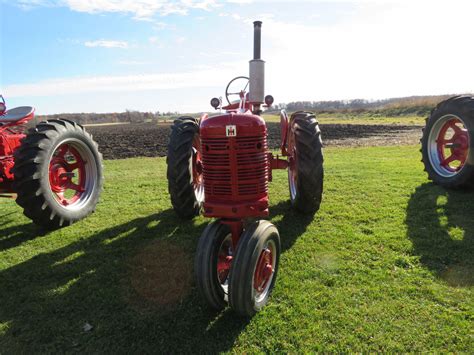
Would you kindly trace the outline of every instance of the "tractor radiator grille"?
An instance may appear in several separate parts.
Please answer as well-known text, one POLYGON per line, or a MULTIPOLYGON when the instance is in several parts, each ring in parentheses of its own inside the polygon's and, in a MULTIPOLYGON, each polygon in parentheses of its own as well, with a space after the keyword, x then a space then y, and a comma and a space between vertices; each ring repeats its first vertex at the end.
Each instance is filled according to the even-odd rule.
POLYGON ((267 195, 268 191, 268 181, 269 165, 267 141, 265 136, 253 137, 247 137, 220 138, 205 138, 201 139, 204 184, 206 197, 207 202, 211 199, 226 200, 233 199, 240 200, 257 199, 267 195))

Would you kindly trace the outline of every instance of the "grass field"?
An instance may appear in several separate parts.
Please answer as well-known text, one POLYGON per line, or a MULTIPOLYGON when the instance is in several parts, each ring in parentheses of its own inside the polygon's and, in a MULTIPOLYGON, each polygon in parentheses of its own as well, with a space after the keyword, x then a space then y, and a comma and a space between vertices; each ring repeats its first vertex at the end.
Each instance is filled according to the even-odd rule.
POLYGON ((290 208, 285 171, 276 172, 271 187, 271 220, 279 227, 283 251, 277 283, 270 304, 251 320, 239 319, 229 310, 218 313, 210 311, 200 302, 193 285, 193 257, 198 238, 208 221, 203 218, 184 222, 175 217, 168 200, 164 158, 140 158, 105 162, 106 183, 102 201, 94 215, 70 227, 44 235, 23 216, 13 200, 0 199, 0 353, 60 352, 157 353, 233 351, 237 352, 318 350, 323 351, 444 351, 472 353, 474 344, 474 192, 446 191, 429 183, 424 175, 417 147, 381 147, 375 148, 332 148, 325 151, 326 166, 325 191, 322 208, 313 219, 298 215, 290 208))
MULTIPOLYGON (((391 125, 424 125, 426 117, 414 116, 396 116, 392 117, 375 115, 375 117, 365 113, 359 114, 327 113, 323 113, 321 114, 316 114, 319 122, 323 124, 357 124, 380 125, 384 124, 391 125)), ((278 114, 264 114, 265 120, 268 122, 279 122, 280 118, 278 114)))

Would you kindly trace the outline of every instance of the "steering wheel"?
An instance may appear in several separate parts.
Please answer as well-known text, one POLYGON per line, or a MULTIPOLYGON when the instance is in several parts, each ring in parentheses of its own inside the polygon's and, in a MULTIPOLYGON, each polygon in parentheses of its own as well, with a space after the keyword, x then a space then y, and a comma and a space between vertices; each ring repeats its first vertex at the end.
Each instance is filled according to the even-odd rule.
POLYGON ((226 88, 225 93, 226 99, 229 105, 231 105, 231 103, 228 96, 237 95, 240 97, 241 92, 245 92, 249 84, 249 78, 245 76, 238 76, 231 80, 228 84, 226 88), (234 84, 234 85, 235 89, 239 87, 243 87, 243 89, 237 92, 233 92, 229 92, 230 89, 233 89, 233 90, 230 91, 234 91, 234 89, 234 88, 231 88, 231 84, 235 82, 239 82, 239 84, 234 84))
POLYGON ((0 94, 0 115, 3 115, 4 114, 6 110, 6 106, 5 101, 2 94, 1 96, 0 94))

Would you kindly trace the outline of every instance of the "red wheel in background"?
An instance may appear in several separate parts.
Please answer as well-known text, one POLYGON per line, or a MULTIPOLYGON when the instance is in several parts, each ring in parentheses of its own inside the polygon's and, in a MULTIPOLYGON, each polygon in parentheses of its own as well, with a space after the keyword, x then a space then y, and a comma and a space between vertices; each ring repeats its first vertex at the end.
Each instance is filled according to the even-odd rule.
POLYGON ((468 131, 463 121, 457 116, 446 115, 439 120, 436 125, 439 130, 439 132, 434 128, 430 134, 430 158, 432 162, 441 174, 452 175, 462 170, 466 162, 470 144, 468 131))
POLYGON ((427 120, 422 139, 422 152, 424 165, 429 177, 436 183, 448 187, 460 187, 474 184, 474 150, 472 150, 474 126, 474 98, 466 96, 462 96, 449 99, 439 104, 427 120))
POLYGON ((17 193, 17 203, 23 207, 25 215, 30 218, 37 224, 50 229, 54 229, 71 224, 84 218, 95 210, 103 184, 102 165, 102 157, 98 150, 97 145, 83 127, 73 122, 65 120, 52 120, 42 122, 26 136, 21 145, 14 154, 15 158, 14 174, 15 178, 15 189, 17 193))
POLYGON ((87 183, 87 179, 94 178, 86 173, 86 160, 75 147, 73 143, 62 143, 54 152, 49 165, 49 180, 52 191, 58 203, 64 207, 69 208, 81 203, 87 195, 87 183))

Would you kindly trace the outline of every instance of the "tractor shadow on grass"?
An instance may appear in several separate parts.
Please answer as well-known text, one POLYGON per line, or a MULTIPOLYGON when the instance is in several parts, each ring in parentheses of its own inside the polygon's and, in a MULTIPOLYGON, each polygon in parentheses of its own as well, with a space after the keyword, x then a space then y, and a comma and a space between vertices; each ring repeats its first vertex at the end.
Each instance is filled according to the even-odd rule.
POLYGON ((20 225, 15 224, 14 226, 8 227, 4 227, 13 222, 15 222, 17 216, 17 212, 11 212, 0 216, 0 226, 1 230, 0 241, 0 252, 16 247, 24 243, 37 237, 41 237, 47 235, 48 231, 44 230, 30 222, 20 225))
MULTIPOLYGON (((229 350, 250 321, 238 317, 229 309, 219 312, 210 311, 201 301, 194 286, 193 260, 198 239, 209 220, 200 218, 193 221, 181 221, 172 210, 166 210, 157 214, 134 219, 126 223, 103 230, 91 235, 86 235, 61 248, 34 256, 24 262, 0 271, 0 348, 8 353, 27 352, 80 352, 149 353, 154 352, 171 353, 182 352, 213 353, 229 350)), ((275 222, 280 232, 283 252, 291 247, 299 235, 305 231, 314 216, 302 216, 292 210, 289 202, 283 202, 271 207, 271 217, 277 217, 275 222)), ((38 229, 33 225, 28 224, 21 228, 21 241, 36 238, 38 229)), ((81 228, 81 222, 67 228, 81 228)))
MULTIPOLYGON (((183 221, 177 218, 171 209, 154 215, 134 219, 127 223, 109 228, 92 235, 86 235, 61 248, 34 256, 21 263, 0 272, 0 348, 8 353, 29 352, 92 352, 137 353, 218 352, 229 350, 248 323, 229 310, 218 312, 210 311, 200 300, 194 287, 193 259, 198 238, 209 221, 200 218, 195 221, 183 221)), ((25 230, 25 238, 35 238, 35 228, 25 230)), ((80 223, 68 228, 82 228, 80 223)))
POLYGON ((283 201, 274 206, 270 206, 270 220, 277 219, 273 222, 278 229, 280 235, 281 247, 281 251, 282 253, 291 248, 298 238, 300 236, 305 232, 308 226, 314 219, 317 214, 313 215, 307 215, 299 213, 291 206, 291 202, 289 201, 283 201), (280 220, 275 217, 280 216, 284 216, 280 220))
POLYGON ((428 182, 418 187, 412 195, 408 204, 406 222, 408 229, 408 237, 412 240, 414 253, 420 256, 420 261, 448 284, 457 287, 470 286, 474 285, 474 220, 473 216, 474 210, 474 190, 447 190, 428 182))

